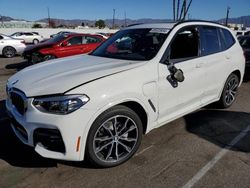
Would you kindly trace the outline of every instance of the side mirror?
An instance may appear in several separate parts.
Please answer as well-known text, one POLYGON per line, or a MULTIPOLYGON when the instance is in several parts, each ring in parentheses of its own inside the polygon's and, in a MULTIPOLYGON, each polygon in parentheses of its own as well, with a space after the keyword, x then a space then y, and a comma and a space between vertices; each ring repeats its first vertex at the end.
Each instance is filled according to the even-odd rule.
POLYGON ((173 77, 179 82, 183 82, 185 78, 182 70, 180 69, 176 69, 178 70, 174 73, 173 77))
POLYGON ((61 43, 61 46, 65 47, 66 45, 67 47, 68 43, 69 42, 65 41, 61 43))

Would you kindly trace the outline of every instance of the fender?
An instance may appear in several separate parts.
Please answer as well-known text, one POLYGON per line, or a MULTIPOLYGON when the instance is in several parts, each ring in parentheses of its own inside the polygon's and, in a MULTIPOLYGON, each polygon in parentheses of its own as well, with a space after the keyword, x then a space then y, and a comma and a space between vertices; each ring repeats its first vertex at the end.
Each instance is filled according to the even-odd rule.
MULTIPOLYGON (((144 109, 148 117, 148 119, 150 119, 150 117, 148 111, 149 111, 148 107, 146 107, 145 103, 140 100, 137 98, 125 98, 127 99, 122 99, 116 100, 110 103, 106 103, 106 104, 99 108, 95 114, 93 114, 93 115, 84 129, 82 135, 81 133, 82 137, 80 148, 80 151, 79 160, 84 160, 85 150, 87 148, 85 148, 88 136, 89 131, 92 125, 98 116, 99 116, 108 109, 112 107, 120 104, 126 102, 136 102, 140 104, 144 109), (85 138, 84 140, 82 139, 85 138)), ((147 130, 146 132, 147 134, 149 129, 148 125, 150 121, 151 120, 148 120, 147 126, 147 130)))

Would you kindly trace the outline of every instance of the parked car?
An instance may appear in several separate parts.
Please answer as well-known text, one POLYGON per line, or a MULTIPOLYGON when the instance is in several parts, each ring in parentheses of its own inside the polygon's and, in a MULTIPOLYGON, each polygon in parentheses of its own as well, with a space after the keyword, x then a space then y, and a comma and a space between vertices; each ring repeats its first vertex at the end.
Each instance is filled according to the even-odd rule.
POLYGON ((2 56, 9 58, 13 57, 17 54, 22 54, 22 53, 26 47, 26 46, 23 40, 14 39, 10 37, 3 34, 0 34, 0 55, 4 55, 2 56))
POLYGON ((218 24, 202 21, 186 21, 175 24, 145 24, 133 26, 122 29, 106 41, 90 54, 59 59, 29 67, 17 73, 7 81, 7 97, 6 104, 7 110, 12 120, 12 127, 16 135, 23 143, 34 147, 36 152, 43 157, 64 160, 80 161, 88 159, 97 166, 108 167, 118 165, 128 160, 138 149, 143 135, 171 121, 216 101, 223 108, 230 107, 235 100, 237 89, 241 84, 245 66, 245 60, 239 43, 228 28, 218 24))
POLYGON ((247 36, 242 36, 238 37, 239 42, 243 49, 246 61, 246 70, 245 72, 247 76, 250 76, 250 35, 245 35, 247 36))
POLYGON ((66 35, 71 33, 73 32, 67 31, 61 31, 55 34, 50 35, 50 38, 53 38, 59 35, 66 35))
POLYGON ((45 39, 42 38, 44 37, 40 35, 36 32, 15 32, 17 33, 13 33, 12 35, 9 35, 13 38, 17 39, 21 39, 25 41, 25 43, 30 43, 37 44, 41 41, 45 39))
POLYGON ((93 50, 105 40, 105 39, 101 37, 96 35, 84 34, 79 34, 71 33, 67 35, 59 35, 37 45, 27 47, 24 52, 23 55, 25 59, 26 59, 33 64, 48 60, 69 56, 88 53, 93 50))

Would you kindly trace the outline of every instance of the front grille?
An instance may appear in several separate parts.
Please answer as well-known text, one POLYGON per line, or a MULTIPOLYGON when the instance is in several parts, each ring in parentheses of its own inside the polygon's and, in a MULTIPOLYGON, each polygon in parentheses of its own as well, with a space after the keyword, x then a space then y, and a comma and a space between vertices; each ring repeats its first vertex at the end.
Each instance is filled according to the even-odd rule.
POLYGON ((22 95, 16 92, 12 91, 9 94, 9 95, 12 105, 14 105, 18 112, 22 115, 24 115, 25 111, 26 111, 26 107, 25 103, 24 98, 25 97, 21 96, 22 95))

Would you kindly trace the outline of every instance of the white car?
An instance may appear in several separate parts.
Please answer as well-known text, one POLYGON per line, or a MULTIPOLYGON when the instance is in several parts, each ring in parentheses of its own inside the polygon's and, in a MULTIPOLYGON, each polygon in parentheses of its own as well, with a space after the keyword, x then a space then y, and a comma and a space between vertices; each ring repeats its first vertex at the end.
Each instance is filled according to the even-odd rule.
POLYGON ((3 34, 0 34, 0 55, 4 55, 2 56, 9 58, 13 57, 17 54, 22 54, 22 53, 26 47, 26 46, 23 40, 14 39, 10 37, 3 34))
POLYGON ((7 88, 8 97, 6 101, 6 106, 12 121, 12 127, 16 135, 22 142, 35 148, 35 151, 43 157, 64 160, 81 161, 87 158, 96 165, 107 167, 118 165, 129 159, 137 150, 140 144, 142 136, 152 130, 211 103, 217 102, 224 108, 230 107, 235 100, 237 88, 241 85, 245 66, 245 62, 242 50, 237 40, 228 28, 218 24, 202 21, 188 21, 175 24, 145 24, 132 26, 121 30, 105 42, 89 55, 79 55, 50 61, 26 68, 8 79, 7 88))
POLYGON ((21 39, 25 41, 25 43, 30 43, 37 44, 43 40, 44 40, 43 36, 40 35, 36 32, 17 32, 15 33, 14 33, 10 36, 13 38, 17 39, 21 39))

